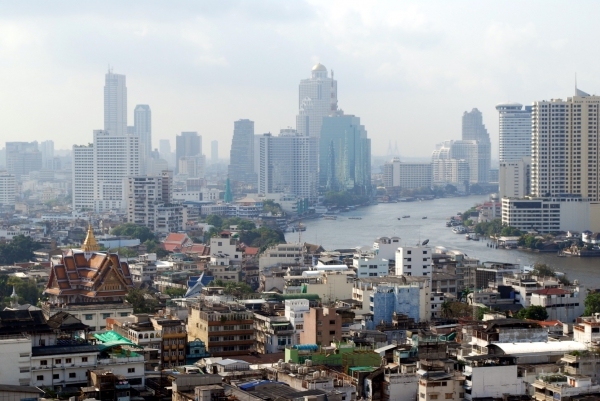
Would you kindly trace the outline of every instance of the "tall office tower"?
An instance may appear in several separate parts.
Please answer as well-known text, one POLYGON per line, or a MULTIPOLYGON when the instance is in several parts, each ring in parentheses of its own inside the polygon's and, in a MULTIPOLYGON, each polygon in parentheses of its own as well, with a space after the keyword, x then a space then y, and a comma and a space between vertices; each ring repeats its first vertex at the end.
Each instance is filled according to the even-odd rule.
POLYGON ((236 182, 248 185, 257 185, 257 177, 254 171, 254 122, 247 119, 241 119, 234 122, 234 130, 230 153, 230 162, 228 172, 230 180, 236 182))
POLYGON ((474 184, 479 182, 479 175, 481 158, 479 156, 480 147, 478 141, 472 140, 466 140, 456 141, 450 140, 437 144, 432 156, 432 162, 449 159, 464 160, 469 164, 469 180, 468 184, 474 184))
POLYGON ((600 96, 591 96, 577 89, 576 95, 564 101, 560 99, 534 102, 532 117, 532 161, 531 174, 533 195, 539 197, 558 197, 571 194, 593 202, 600 201, 600 166, 598 158, 598 117, 600 110, 600 96))
POLYGON ((341 191, 350 190, 366 195, 371 195, 371 141, 368 137, 364 126, 360 124, 360 118, 353 115, 337 115, 324 117, 319 142, 319 185, 327 190, 341 191))
POLYGON ((312 68, 311 78, 301 80, 299 87, 299 113, 296 119, 296 131, 306 136, 319 136, 321 131, 322 122, 323 118, 337 113, 337 82, 333 78, 333 70, 329 79, 326 67, 319 63, 312 68))
POLYGON ((151 158, 152 148, 152 140, 151 117, 151 108, 147 105, 137 105, 134 110, 134 133, 140 137, 141 153, 145 161, 151 158))
POLYGON ((72 197, 73 211, 82 210, 94 210, 94 147, 91 143, 90 145, 73 146, 72 188, 72 197))
POLYGON ((54 143, 51 139, 40 143, 39 145, 39 149, 41 153, 42 161, 42 169, 48 169, 53 170, 52 165, 53 165, 54 151, 54 143))
POLYGON ((212 142, 211 140, 211 162, 213 163, 217 163, 219 158, 218 151, 218 142, 217 140, 213 140, 212 142))
MULTIPOLYGON (((482 114, 476 107, 470 112, 464 112, 462 119, 462 141, 478 141, 478 156, 479 160, 477 166, 477 183, 489 183, 489 171, 491 167, 491 143, 489 135, 482 121, 482 114)), ((475 172, 471 171, 472 176, 473 178, 475 172)), ((472 165, 470 170, 473 170, 472 165)))
POLYGON ((432 156, 432 167, 433 185, 438 186, 442 186, 450 184, 456 187, 460 192, 468 192, 470 183, 476 183, 477 178, 478 154, 478 148, 477 141, 446 141, 437 144, 432 156))
POLYGON ((527 106, 523 109, 522 105, 518 103, 503 103, 495 106, 499 113, 499 162, 510 161, 517 161, 525 157, 531 156, 531 143, 532 127, 531 120, 532 106, 527 106))
POLYGON ((258 171, 258 193, 263 194, 284 193, 311 200, 316 200, 317 196, 318 162, 317 152, 319 140, 315 137, 306 137, 292 129, 281 129, 279 136, 273 136, 269 133, 257 137, 259 166, 258 171))
POLYGON ((0 206, 15 206, 16 190, 16 183, 15 176, 4 171, 0 171, 0 206))
POLYGON ((202 137, 196 132, 183 132, 176 137, 176 163, 177 171, 179 174, 179 161, 181 157, 202 155, 202 137))
POLYGON ((104 130, 116 135, 122 135, 127 134, 127 96, 126 79, 125 75, 115 74, 110 69, 105 76, 104 97, 104 130))
POLYGON ((9 173, 14 175, 17 181, 20 181, 22 175, 26 175, 33 171, 38 171, 42 169, 42 155, 38 148, 38 143, 34 141, 35 142, 6 142, 6 169, 9 173))
POLYGON ((184 156, 178 159, 178 166, 179 174, 187 175, 189 179, 190 178, 204 178, 205 172, 206 159, 204 155, 199 155, 195 156, 184 156))
POLYGON ((162 159, 166 158, 171 152, 170 141, 167 139, 160 139, 159 142, 159 152, 162 159))

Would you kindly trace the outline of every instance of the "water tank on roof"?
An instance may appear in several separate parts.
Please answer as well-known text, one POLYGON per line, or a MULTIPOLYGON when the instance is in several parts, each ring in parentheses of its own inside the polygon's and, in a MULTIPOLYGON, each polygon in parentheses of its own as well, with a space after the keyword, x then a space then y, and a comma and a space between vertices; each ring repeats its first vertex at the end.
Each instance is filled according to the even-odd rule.
POLYGON ((315 371, 314 373, 313 371, 313 377, 314 379, 318 379, 320 377, 320 373, 319 371, 315 371))
POLYGON ((326 378, 327 376, 327 372, 323 370, 322 372, 321 370, 321 376, 322 378, 326 378))
POLYGON ((311 367, 312 365, 312 360, 308 359, 305 361, 305 363, 307 367, 311 367))

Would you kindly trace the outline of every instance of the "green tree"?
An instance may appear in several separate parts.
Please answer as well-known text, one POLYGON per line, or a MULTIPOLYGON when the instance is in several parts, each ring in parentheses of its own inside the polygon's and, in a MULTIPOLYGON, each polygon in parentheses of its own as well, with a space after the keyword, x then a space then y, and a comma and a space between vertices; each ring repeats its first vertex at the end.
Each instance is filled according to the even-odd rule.
POLYGON ((441 305, 441 310, 442 316, 447 318, 452 316, 451 302, 450 302, 446 300, 441 305))
POLYGON ((600 294, 599 292, 595 292, 593 293, 589 293, 586 298, 585 301, 584 306, 585 304, 584 316, 591 316, 596 313, 600 313, 600 294))
POLYGON ((220 230, 223 224, 223 219, 221 216, 215 215, 208 215, 205 220, 206 224, 208 224, 213 226, 219 230, 220 230))
POLYGON ((181 297, 186 294, 186 289, 180 288, 168 287, 164 292, 168 295, 172 297, 181 297))
POLYGON ((533 268, 531 272, 532 275, 542 277, 556 277, 556 273, 554 269, 546 264, 542 263, 536 263, 533 268))
POLYGON ((169 252, 165 250, 159 242, 155 239, 149 239, 143 243, 146 247, 147 252, 150 253, 155 253, 159 259, 168 256, 169 252))
POLYGON ((522 308, 517 314, 517 318, 522 319, 528 319, 541 321, 545 321, 548 317, 548 313, 544 307, 535 305, 532 305, 527 308, 522 308))
POLYGON ((158 302, 147 290, 136 288, 129 290, 129 292, 125 299, 132 305, 134 309, 134 313, 154 313, 158 306, 158 302))
POLYGON ((15 236, 9 243, 0 244, 0 265, 11 265, 18 262, 25 262, 30 261, 33 257, 33 252, 41 247, 42 245, 34 241, 31 237, 22 235, 15 236))
POLYGON ((122 236, 126 236, 139 239, 141 243, 151 239, 155 239, 156 238, 154 234, 148 227, 131 223, 125 223, 114 227, 111 231, 113 235, 122 236))

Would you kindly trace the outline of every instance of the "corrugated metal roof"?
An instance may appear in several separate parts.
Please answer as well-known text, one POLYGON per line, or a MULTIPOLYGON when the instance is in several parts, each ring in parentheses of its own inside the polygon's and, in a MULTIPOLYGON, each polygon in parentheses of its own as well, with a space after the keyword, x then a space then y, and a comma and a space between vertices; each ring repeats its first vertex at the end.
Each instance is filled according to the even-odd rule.
POLYGON ((494 343, 490 345, 499 348, 504 354, 517 356, 520 355, 540 353, 547 353, 552 352, 561 353, 586 350, 586 345, 575 341, 551 341, 547 342, 539 342, 517 343, 494 343))

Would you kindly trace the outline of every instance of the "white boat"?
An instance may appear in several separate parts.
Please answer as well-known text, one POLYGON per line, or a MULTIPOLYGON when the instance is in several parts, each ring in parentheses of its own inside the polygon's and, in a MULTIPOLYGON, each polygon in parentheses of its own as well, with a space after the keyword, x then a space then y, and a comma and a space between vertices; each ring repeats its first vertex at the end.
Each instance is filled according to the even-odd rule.
POLYGON ((467 229, 463 226, 456 226, 451 230, 456 234, 465 234, 467 231, 467 229))

